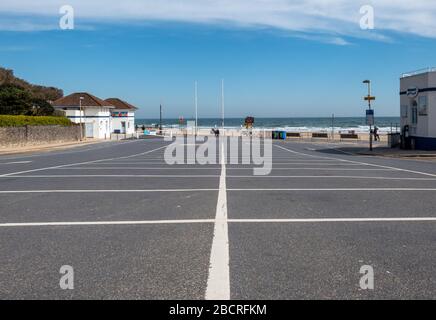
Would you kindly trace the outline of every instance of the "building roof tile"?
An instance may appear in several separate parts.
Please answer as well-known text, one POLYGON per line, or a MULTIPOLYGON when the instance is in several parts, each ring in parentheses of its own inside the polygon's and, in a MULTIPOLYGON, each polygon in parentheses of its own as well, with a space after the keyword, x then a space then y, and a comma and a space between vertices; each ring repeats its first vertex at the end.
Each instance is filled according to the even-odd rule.
POLYGON ((115 107, 115 109, 135 110, 139 109, 138 108, 118 98, 109 98, 105 100, 105 101, 109 103, 115 107))
POLYGON ((80 98, 82 97, 82 108, 91 107, 106 107, 115 108, 112 104, 93 95, 86 92, 77 92, 64 97, 57 100, 53 102, 53 106, 58 107, 76 107, 80 105, 80 98))

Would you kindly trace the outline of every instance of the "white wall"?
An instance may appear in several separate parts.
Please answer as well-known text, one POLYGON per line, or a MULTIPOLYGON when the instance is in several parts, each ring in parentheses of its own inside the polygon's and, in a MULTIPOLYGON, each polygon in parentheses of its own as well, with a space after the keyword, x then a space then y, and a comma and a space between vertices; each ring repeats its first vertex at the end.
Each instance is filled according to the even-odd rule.
MULTIPOLYGON (((406 95, 405 94, 401 95, 400 100, 401 108, 405 108, 407 105, 407 117, 401 116, 401 127, 409 125, 411 135, 422 137, 436 137, 436 92, 420 92, 417 97, 413 98, 406 95), (416 125, 412 123, 412 105, 415 100, 419 106, 419 97, 427 97, 427 115, 421 115, 417 114, 417 123, 416 125)), ((415 88, 422 89, 436 87, 436 72, 426 73, 400 79, 400 91, 403 92, 410 88, 415 88)))
POLYGON ((110 109, 102 107, 87 107, 82 109, 82 113, 78 110, 66 110, 66 115, 71 121, 75 123, 79 123, 82 121, 85 127, 88 126, 92 126, 92 138, 103 139, 109 139, 112 131, 112 127, 110 113, 110 109), (79 117, 82 116, 82 119, 79 117))
MULTIPOLYGON (((120 130, 120 133, 125 133, 130 134, 135 132, 135 122, 134 124, 135 116, 135 112, 129 111, 127 111, 127 116, 119 117, 112 117, 112 131, 110 132, 114 132, 116 130, 120 130), (122 122, 125 122, 125 132, 122 131, 122 122)), ((126 112, 126 110, 114 109, 113 108, 112 112, 126 112)))

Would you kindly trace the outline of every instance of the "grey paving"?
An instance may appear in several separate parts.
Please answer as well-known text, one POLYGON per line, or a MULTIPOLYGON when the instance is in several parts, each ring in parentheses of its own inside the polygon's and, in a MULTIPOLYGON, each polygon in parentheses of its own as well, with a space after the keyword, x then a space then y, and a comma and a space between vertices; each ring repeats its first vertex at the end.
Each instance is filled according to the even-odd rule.
POLYGON ((231 293, 233 299, 397 299, 434 299, 436 291, 435 265, 436 255, 435 226, 425 223, 416 223, 412 225, 405 223, 353 223, 313 224, 230 224, 231 293), (362 265, 371 265, 374 270, 374 290, 362 290, 358 284, 362 276, 359 272, 362 265))
POLYGON ((212 224, 208 225, 103 226, 93 227, 88 226, 82 227, 9 228, 0 230, 1 241, 0 252, 2 259, 0 267, 0 299, 203 299, 206 282, 213 228, 212 224), (74 290, 61 290, 59 285, 60 277, 60 267, 67 264, 74 268, 74 290))
MULTIPOLYGON (((374 222, 256 223, 230 223, 229 230, 230 255, 231 297, 236 299, 436 299, 436 222, 409 222, 374 222), (362 265, 370 265, 375 269, 374 290, 362 290, 359 284, 362 265)), ((282 164, 274 166, 307 168, 293 171, 273 169, 272 175, 337 176, 357 176, 361 179, 331 178, 271 178, 242 178, 232 177, 227 179, 229 218, 234 219, 303 219, 436 217, 435 190, 417 191, 388 191, 370 190, 380 188, 436 188, 434 176, 436 163, 422 164, 418 161, 353 156, 311 144, 286 142, 276 144, 304 154, 295 154, 274 146, 274 155, 282 156, 287 153, 290 160, 308 161, 306 165, 282 164), (381 167, 351 166, 342 166, 342 168, 367 168, 367 171, 330 171, 314 168, 313 161, 330 161, 317 157, 364 162, 375 165, 422 172, 426 174, 395 170, 387 171, 370 170, 381 167), (263 188, 267 189, 284 188, 339 188, 343 189, 368 188, 368 191, 276 191, 270 190, 248 191, 231 191, 232 188, 263 188), (374 177, 407 178, 411 180, 362 179, 370 176, 374 177)), ((228 170, 229 175, 239 175, 246 170, 228 170)), ((340 168, 343 163, 338 161, 334 166, 318 166, 322 168, 340 168)))
MULTIPOLYGON (((205 299, 219 184, 220 165, 168 165, 163 161, 165 142, 160 139, 110 142, 68 150, 0 157, 0 299, 205 299), (181 223, 142 225, 32 226, 7 227, 6 223, 130 221, 171 220, 177 222, 201 218, 201 223, 181 223), (63 265, 73 265, 75 272, 75 290, 65 291, 59 288, 59 268, 63 265), (162 192, 139 192, 156 189, 162 192), (77 192, 54 192, 70 189, 77 192), (126 192, 105 192, 119 189, 126 192)), ((323 219, 338 218, 409 218, 436 217, 436 162, 373 157, 347 154, 328 145, 299 142, 275 142, 273 148, 273 171, 268 177, 252 177, 254 165, 228 164, 226 172, 228 218, 233 219, 260 219, 255 222, 229 222, 230 282, 232 299, 401 299, 436 298, 436 221, 368 222, 328 222, 323 219), (359 286, 361 265, 372 265, 375 272, 375 289, 364 291, 359 286), (319 219, 319 222, 262 222, 261 219, 319 219)))

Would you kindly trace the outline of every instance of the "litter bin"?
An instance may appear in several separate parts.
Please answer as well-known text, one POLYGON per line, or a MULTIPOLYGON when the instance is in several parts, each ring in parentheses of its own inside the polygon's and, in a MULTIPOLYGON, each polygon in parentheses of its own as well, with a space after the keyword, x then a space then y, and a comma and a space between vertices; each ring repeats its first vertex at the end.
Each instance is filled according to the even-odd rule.
POLYGON ((272 139, 275 140, 285 140, 287 135, 286 132, 287 131, 273 131, 272 134, 272 139))

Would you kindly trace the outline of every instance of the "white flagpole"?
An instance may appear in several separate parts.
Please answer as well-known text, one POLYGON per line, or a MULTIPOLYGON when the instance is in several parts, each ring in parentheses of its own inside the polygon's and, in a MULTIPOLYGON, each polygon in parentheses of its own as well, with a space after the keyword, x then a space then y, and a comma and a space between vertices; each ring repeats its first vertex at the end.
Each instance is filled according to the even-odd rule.
POLYGON ((197 88, 197 81, 195 81, 195 136, 197 136, 198 126, 198 105, 197 88))
POLYGON ((222 106, 221 104, 222 112, 222 124, 223 134, 224 132, 224 124, 225 126, 224 120, 225 116, 224 97, 224 79, 222 79, 222 95, 221 100, 222 106))

